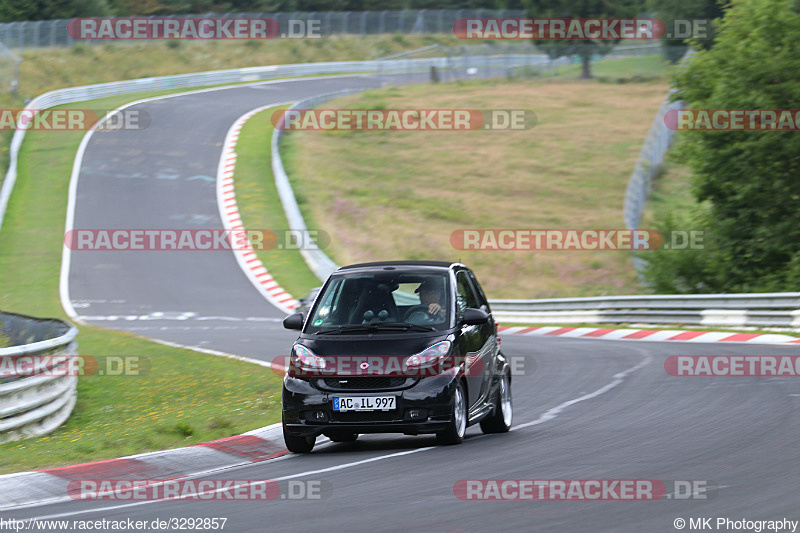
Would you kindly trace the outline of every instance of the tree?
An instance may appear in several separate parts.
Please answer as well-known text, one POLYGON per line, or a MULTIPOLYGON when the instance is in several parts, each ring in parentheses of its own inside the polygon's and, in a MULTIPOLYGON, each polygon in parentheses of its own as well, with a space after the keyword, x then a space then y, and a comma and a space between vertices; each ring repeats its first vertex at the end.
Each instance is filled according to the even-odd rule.
MULTIPOLYGON (((714 237, 714 244, 707 252, 702 279, 682 284, 697 287, 699 282, 709 292, 796 291, 800 282, 800 136, 797 132, 755 131, 689 131, 681 133, 675 156, 689 165, 693 172, 692 187, 696 199, 706 205, 704 221, 714 237)), ((685 100, 692 109, 797 109, 800 98, 800 15, 795 0, 735 0, 722 19, 714 47, 696 53, 675 77, 676 97, 685 100)), ((658 268, 667 255, 652 253, 650 272, 658 268)), ((688 277, 677 272, 677 285, 688 277)))
MULTIPOLYGON (((612 2, 601 0, 524 0, 523 4, 528 13, 529 17, 538 19, 547 18, 584 18, 588 19, 605 18, 634 18, 640 15, 643 5, 639 0, 623 0, 612 2)), ((568 55, 577 55, 581 58, 582 66, 581 78, 591 78, 591 58, 596 55, 606 55, 619 41, 603 40, 580 40, 570 41, 534 40, 535 44, 552 58, 562 57, 568 55)))

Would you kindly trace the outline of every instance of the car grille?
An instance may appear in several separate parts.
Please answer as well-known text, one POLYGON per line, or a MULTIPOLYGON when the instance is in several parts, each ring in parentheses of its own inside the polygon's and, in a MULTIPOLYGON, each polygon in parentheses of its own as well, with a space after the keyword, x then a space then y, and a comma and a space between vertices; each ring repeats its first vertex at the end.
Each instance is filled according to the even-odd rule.
POLYGON ((332 412, 332 421, 353 423, 372 422, 388 422, 398 420, 399 412, 395 410, 396 411, 382 411, 360 412, 356 411, 352 412, 332 412))
POLYGON ((324 388, 338 390, 381 390, 397 388, 409 385, 407 377, 392 377, 352 376, 354 377, 326 378, 320 380, 321 384, 324 388))

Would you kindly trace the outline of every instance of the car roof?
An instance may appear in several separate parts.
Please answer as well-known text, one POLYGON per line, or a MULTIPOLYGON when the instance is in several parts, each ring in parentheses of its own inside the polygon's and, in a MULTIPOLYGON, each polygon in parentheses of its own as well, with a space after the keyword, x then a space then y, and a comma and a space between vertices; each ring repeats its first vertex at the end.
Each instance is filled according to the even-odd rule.
POLYGON ((388 261, 361 263, 340 267, 337 272, 353 269, 377 269, 391 266, 392 267, 423 267, 443 269, 448 269, 454 266, 464 266, 457 262, 435 261, 404 260, 402 261, 388 261))

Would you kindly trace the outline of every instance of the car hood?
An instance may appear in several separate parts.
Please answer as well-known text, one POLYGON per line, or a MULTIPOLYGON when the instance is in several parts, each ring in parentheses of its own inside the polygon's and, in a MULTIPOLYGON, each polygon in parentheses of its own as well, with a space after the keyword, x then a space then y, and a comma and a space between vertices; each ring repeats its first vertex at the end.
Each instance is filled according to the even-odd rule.
POLYGON ((316 335, 299 338, 297 342, 304 345, 319 356, 409 356, 420 352, 432 345, 449 338, 449 334, 426 335, 422 336, 405 334, 401 335, 379 333, 375 334, 349 335, 340 337, 331 335, 326 336, 316 335))

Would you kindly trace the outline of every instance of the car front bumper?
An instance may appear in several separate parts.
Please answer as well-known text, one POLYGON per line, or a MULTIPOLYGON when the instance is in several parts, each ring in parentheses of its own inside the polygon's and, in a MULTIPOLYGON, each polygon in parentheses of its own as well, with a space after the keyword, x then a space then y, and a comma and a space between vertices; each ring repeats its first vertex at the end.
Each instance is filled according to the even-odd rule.
POLYGON ((405 387, 382 389, 368 389, 330 390, 322 386, 315 386, 316 379, 304 379, 285 376, 283 391, 283 419, 285 430, 294 435, 315 436, 325 433, 401 433, 413 435, 438 432, 446 429, 451 420, 453 394, 457 380, 455 375, 441 375, 408 380, 405 387), (362 411, 338 412, 333 410, 333 400, 334 396, 396 396, 396 408, 390 411, 362 411))

